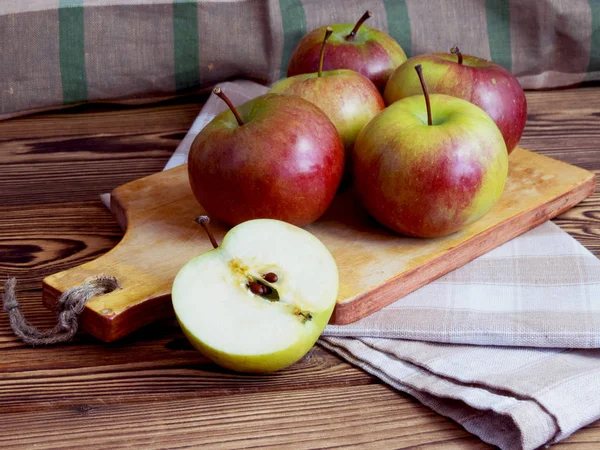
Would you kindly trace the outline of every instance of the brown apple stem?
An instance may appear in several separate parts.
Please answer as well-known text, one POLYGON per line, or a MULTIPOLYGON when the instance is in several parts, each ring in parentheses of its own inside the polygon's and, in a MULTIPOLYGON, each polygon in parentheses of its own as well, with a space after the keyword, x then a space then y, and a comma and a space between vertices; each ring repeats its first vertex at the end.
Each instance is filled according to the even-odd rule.
POLYGON ((323 41, 320 53, 318 72, 318 77, 321 77, 322 75, 323 64, 324 58, 325 49, 327 41, 331 35, 333 31, 332 28, 328 27, 327 26, 325 35, 323 41))
POLYGON ((208 216, 203 215, 195 219, 195 221, 203 227, 205 231, 209 238, 212 245, 215 250, 218 246, 218 244, 208 225, 210 222, 210 220, 208 216))
POLYGON ((372 15, 372 14, 368 9, 358 21, 351 32, 345 37, 345 40, 349 41, 353 41, 359 29, 365 21, 369 19, 372 15))
POLYGON ((240 127, 244 125, 244 123, 235 107, 226 95, 222 92, 220 88, 216 87, 213 91, 213 93, 222 99, 227 105, 231 111, 234 115, 240 127))
POLYGON ((458 60, 457 62, 462 65, 463 63, 463 58, 462 53, 461 53, 459 48, 455 45, 451 48, 450 52, 454 55, 457 55, 458 60))
POLYGON ((431 126, 432 124, 432 115, 431 111, 430 100, 426 84, 423 76, 422 69, 421 65, 419 64, 414 67, 419 77, 420 82, 424 95, 426 103, 427 114, 428 120, 428 125, 431 126))

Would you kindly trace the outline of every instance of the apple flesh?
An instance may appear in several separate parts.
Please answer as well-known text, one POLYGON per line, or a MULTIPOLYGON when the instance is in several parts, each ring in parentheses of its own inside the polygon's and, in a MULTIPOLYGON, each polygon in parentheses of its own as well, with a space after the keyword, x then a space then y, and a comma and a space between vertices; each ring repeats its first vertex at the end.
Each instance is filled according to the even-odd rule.
MULTIPOLYGON (((380 30, 364 25, 362 25, 352 40, 345 39, 354 28, 354 24, 332 24, 333 33, 329 39, 322 70, 349 69, 358 72, 370 79, 381 92, 384 88, 391 72, 406 60, 406 55, 402 48, 392 37, 380 30)), ((323 26, 313 30, 302 38, 295 49, 290 59, 287 73, 288 77, 306 73, 318 72, 321 44, 327 27, 323 26)))
POLYGON ((240 106, 238 112, 243 122, 240 127, 232 111, 226 111, 216 116, 197 136, 192 144, 188 160, 188 173, 192 190, 196 198, 209 214, 231 225, 258 218, 268 218, 282 220, 299 226, 310 223, 322 215, 330 204, 339 186, 344 169, 344 148, 340 137, 334 125, 320 109, 308 101, 296 96, 268 94, 256 98, 240 106))
POLYGON ((395 70, 389 79, 384 92, 384 98, 388 106, 396 101, 410 96, 422 94, 420 83, 414 72, 414 65, 422 64, 425 79, 429 92, 449 95, 469 101, 484 110, 494 121, 502 133, 509 154, 514 150, 520 139, 525 126, 527 115, 526 97, 517 79, 507 70, 499 65, 481 58, 462 54, 462 64, 458 63, 457 55, 452 54, 436 53, 411 58, 395 70))
POLYGON ((464 100, 440 94, 431 94, 432 125, 428 125, 424 95, 405 98, 390 105, 366 125, 359 135, 354 148, 354 182, 358 195, 370 214, 383 225, 401 234, 417 237, 438 237, 457 231, 486 214, 501 196, 507 176, 508 156, 500 130, 483 110, 464 100))
POLYGON ((384 101, 377 89, 369 79, 359 73, 349 70, 334 70, 325 72, 319 77, 317 73, 297 75, 280 81, 271 88, 270 93, 297 95, 309 101, 319 107, 330 119, 336 127, 342 139, 347 154, 351 150, 358 135, 364 125, 385 107, 384 101))
POLYGON ((310 350, 328 323, 335 305, 338 292, 338 271, 335 261, 325 246, 309 232, 284 222, 266 219, 245 222, 231 229, 218 247, 189 261, 178 273, 173 283, 172 298, 175 313, 184 333, 191 343, 207 357, 219 365, 235 371, 267 373, 282 369, 296 362, 310 350), (257 295, 248 287, 251 281, 269 287, 269 294, 257 295))

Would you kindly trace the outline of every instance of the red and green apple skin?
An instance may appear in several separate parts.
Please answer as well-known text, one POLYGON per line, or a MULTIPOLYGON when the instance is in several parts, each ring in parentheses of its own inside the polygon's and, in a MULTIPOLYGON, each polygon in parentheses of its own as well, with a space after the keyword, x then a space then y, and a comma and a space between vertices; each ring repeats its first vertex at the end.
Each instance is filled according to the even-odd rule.
POLYGON ((244 123, 241 127, 230 110, 216 116, 196 137, 189 152, 188 171, 190 184, 196 198, 209 214, 230 225, 235 225, 248 220, 262 218, 276 219, 300 226, 313 222, 324 213, 332 201, 339 186, 344 170, 345 157, 343 144, 335 126, 320 109, 308 101, 296 96, 269 94, 255 98, 237 108, 244 123))
POLYGON ((421 63, 426 84, 430 93, 446 94, 466 100, 476 105, 488 113, 502 133, 509 155, 516 147, 524 131, 527 115, 527 106, 525 94, 517 79, 509 71, 497 64, 478 57, 463 55, 463 64, 458 64, 456 55, 441 53, 412 57, 395 70, 389 79, 384 92, 384 99, 388 105, 398 100, 414 95, 423 94, 420 83, 413 67, 421 63))
MULTIPOLYGON (((382 93, 387 81, 395 69, 407 59, 405 53, 401 47, 392 37, 380 30, 364 25, 360 27, 353 40, 346 40, 346 38, 354 28, 354 24, 334 24, 329 26, 334 30, 328 41, 324 59, 323 70, 349 69, 360 73, 370 79, 382 93)), ((318 71, 320 53, 323 37, 326 31, 326 26, 313 30, 302 38, 295 49, 290 59, 287 73, 288 77, 318 71)))
POLYGON ((296 95, 302 97, 319 107, 330 119, 336 127, 342 139, 346 152, 350 152, 359 133, 367 122, 386 107, 383 99, 376 87, 368 78, 354 71, 342 69, 323 72, 321 77, 316 73, 298 75, 283 79, 274 85, 269 92, 274 93, 296 95))
POLYGON ((430 94, 433 121, 431 126, 427 124, 427 117, 424 96, 414 96, 395 102, 368 123, 358 136, 353 153, 354 182, 357 193, 369 213, 383 225, 403 235, 428 238, 446 235, 465 227, 487 213, 502 194, 508 172, 508 156, 503 138, 497 126, 483 110, 464 100, 441 94, 430 94))

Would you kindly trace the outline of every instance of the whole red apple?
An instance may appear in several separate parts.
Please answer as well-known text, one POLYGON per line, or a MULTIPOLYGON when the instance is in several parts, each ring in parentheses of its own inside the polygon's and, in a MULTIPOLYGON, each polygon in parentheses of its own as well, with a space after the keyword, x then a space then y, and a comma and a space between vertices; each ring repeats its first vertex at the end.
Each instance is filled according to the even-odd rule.
POLYGON ((473 222, 488 212, 500 197, 507 177, 508 157, 505 144, 499 129, 488 115, 478 107, 462 99, 441 94, 403 98, 389 106, 368 123, 358 136, 353 152, 354 184, 359 197, 370 214, 383 225, 402 234, 417 237, 438 237, 454 232, 473 222))
POLYGON ((359 133, 366 123, 385 107, 384 101, 376 87, 370 80, 360 73, 347 69, 327 71, 322 71, 326 43, 332 32, 332 28, 327 28, 323 41, 318 72, 298 75, 283 79, 274 85, 269 92, 274 93, 297 95, 309 101, 319 107, 331 120, 339 132, 345 147, 347 157, 346 162, 348 166, 349 154, 359 133))
POLYGON ((466 100, 478 106, 489 114, 501 131, 509 154, 514 150, 520 139, 525 126, 527 115, 526 97, 517 79, 507 70, 499 65, 481 58, 460 54, 457 48, 453 47, 453 54, 439 53, 414 57, 396 69, 389 79, 384 92, 384 99, 388 105, 398 100, 422 93, 418 77, 414 73, 414 65, 422 64, 425 79, 430 93, 446 94, 466 100))
MULTIPOLYGON (((265 218, 282 220, 298 226, 310 223, 322 215, 330 204, 339 186, 344 169, 344 148, 336 128, 320 109, 308 101, 296 96, 267 94, 249 101, 235 109, 227 99, 231 109, 216 116, 196 137, 189 153, 188 170, 191 187, 196 198, 209 214, 231 225, 235 225, 250 219, 265 218)), ((225 100, 224 96, 217 87, 215 93, 225 100)))
MULTIPOLYGON (((382 31, 361 24, 371 16, 371 12, 367 11, 356 24, 334 24, 329 26, 334 30, 329 42, 323 69, 327 71, 338 69, 349 69, 360 73, 370 79, 375 85, 382 92, 389 77, 396 67, 406 61, 406 54, 397 42, 390 36, 382 31)), ((325 25, 312 31, 301 39, 291 56, 287 73, 288 77, 306 73, 318 72, 320 51, 323 36, 326 30, 325 25)))

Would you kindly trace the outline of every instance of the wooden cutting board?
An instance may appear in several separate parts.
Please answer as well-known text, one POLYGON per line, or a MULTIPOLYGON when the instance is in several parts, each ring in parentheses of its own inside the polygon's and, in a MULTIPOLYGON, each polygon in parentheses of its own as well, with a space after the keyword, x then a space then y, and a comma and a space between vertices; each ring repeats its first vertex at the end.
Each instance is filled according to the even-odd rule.
MULTIPOLYGON (((426 240, 402 237, 386 230, 369 217, 355 199, 351 191, 340 194, 325 215, 315 223, 305 227, 325 243, 337 261, 340 277, 340 292, 331 323, 348 324, 374 312, 428 283, 570 208, 593 193, 595 181, 592 173, 577 167, 521 149, 516 149, 510 156, 509 176, 504 193, 491 212, 475 223, 463 230, 446 237, 426 240)), ((122 241, 111 251, 95 260, 45 278, 43 284, 43 302, 52 309, 59 295, 66 290, 98 275, 114 275, 121 286, 116 290, 90 300, 80 318, 80 328, 107 343, 122 337, 142 326, 173 314, 170 298, 171 284, 177 272, 188 260, 213 248, 201 228, 193 219, 205 212, 193 196, 187 180, 187 166, 182 166, 126 184, 114 190, 111 195, 111 208, 120 226, 126 231, 122 241)), ((219 243, 228 228, 214 220, 211 225, 219 243)))

